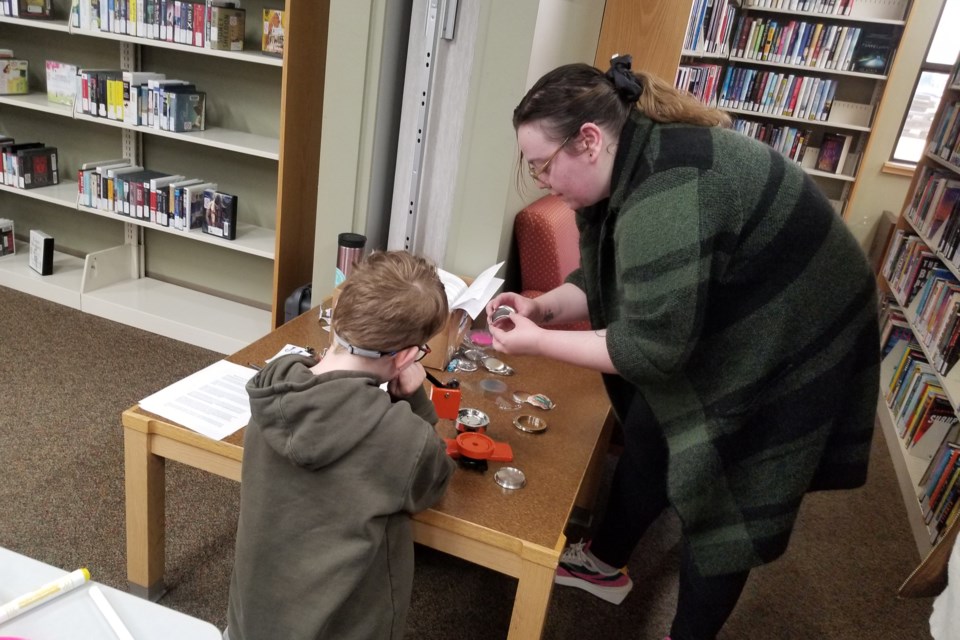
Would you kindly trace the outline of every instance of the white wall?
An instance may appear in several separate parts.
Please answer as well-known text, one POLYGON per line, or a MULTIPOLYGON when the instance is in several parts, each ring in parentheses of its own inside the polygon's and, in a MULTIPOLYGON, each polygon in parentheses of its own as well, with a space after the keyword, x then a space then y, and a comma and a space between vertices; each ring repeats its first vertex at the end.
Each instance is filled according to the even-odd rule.
MULTIPOLYGON (((446 233, 445 269, 466 275, 474 275, 507 255, 512 235, 513 217, 525 202, 540 196, 536 191, 518 196, 515 185, 517 150, 511 123, 512 111, 530 85, 540 74, 564 62, 593 61, 603 12, 604 0, 543 0, 537 4, 507 0, 459 0, 476 14, 477 42, 469 68, 469 103, 463 115, 459 146, 449 155, 457 165, 451 202, 452 217, 446 233)), ((348 231, 364 232, 368 216, 366 190, 370 181, 372 148, 370 119, 379 79, 380 44, 385 29, 402 27, 383 18, 386 0, 332 0, 319 180, 317 235, 314 266, 314 299, 331 290, 337 232, 348 231)))

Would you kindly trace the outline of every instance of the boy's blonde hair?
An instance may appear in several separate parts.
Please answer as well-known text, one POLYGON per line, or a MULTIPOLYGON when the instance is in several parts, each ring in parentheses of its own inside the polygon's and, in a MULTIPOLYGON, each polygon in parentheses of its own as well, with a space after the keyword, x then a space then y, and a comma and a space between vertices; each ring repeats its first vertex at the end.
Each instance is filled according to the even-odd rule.
POLYGON ((426 260, 403 251, 372 252, 355 266, 344 283, 333 314, 332 329, 342 339, 354 347, 388 353, 424 344, 445 325, 449 315, 446 293, 434 266, 426 260))

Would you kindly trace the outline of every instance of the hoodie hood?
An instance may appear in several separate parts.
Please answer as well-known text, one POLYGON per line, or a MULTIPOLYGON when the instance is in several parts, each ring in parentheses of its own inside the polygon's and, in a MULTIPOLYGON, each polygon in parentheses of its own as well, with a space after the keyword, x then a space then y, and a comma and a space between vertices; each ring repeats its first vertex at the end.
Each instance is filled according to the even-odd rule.
POLYGON ((315 362, 302 356, 290 355, 275 359, 249 381, 246 387, 250 398, 251 423, 259 428, 267 444, 279 454, 299 466, 316 469, 332 464, 357 446, 382 420, 393 404, 388 393, 383 390, 371 405, 369 393, 360 393, 366 386, 380 387, 375 377, 365 372, 337 371, 316 375, 309 369, 315 362), (322 384, 324 388, 324 404, 318 405, 313 390, 322 384))

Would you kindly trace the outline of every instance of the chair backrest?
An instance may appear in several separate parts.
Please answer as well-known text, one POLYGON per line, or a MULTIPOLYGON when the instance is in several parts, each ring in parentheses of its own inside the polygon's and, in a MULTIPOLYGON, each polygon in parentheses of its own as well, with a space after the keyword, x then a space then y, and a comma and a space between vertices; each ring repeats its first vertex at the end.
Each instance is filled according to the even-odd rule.
POLYGON ((545 292, 559 286, 572 271, 579 266, 579 232, 576 226, 574 212, 555 195, 547 195, 525 207, 515 218, 514 231, 517 241, 520 264, 522 290, 545 292))

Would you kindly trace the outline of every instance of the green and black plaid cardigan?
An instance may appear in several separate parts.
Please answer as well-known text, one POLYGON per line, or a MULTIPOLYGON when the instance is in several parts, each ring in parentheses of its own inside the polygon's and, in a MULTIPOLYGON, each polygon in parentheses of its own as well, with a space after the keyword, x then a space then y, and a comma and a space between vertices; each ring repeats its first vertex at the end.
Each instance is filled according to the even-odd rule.
MULTIPOLYGON (((636 112, 626 124, 616 152, 610 198, 577 212, 582 265, 568 279, 586 292, 593 328, 607 328, 607 347, 618 373, 645 396, 660 423, 669 449, 668 492, 700 570, 708 576, 742 570, 774 560, 785 551, 802 496, 809 490, 854 487, 864 484, 878 391, 879 357, 875 283, 863 252, 821 191, 797 165, 763 144, 728 129, 654 123, 636 112)), ((609 384, 614 406, 625 406, 615 390, 624 385, 609 384)))

